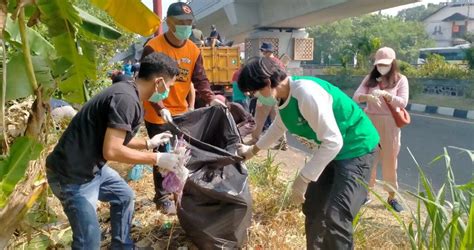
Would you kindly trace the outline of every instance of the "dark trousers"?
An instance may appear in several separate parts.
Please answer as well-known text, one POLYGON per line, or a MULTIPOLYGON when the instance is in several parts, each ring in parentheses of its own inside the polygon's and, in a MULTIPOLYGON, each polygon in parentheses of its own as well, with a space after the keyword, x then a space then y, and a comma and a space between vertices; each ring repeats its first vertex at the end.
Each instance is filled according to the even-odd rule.
POLYGON ((309 185, 305 195, 306 200, 303 206, 303 212, 306 218, 305 223, 307 245, 307 249, 353 249, 353 236, 352 223, 367 196, 367 189, 357 181, 360 180, 367 184, 370 178, 372 164, 374 157, 374 152, 352 159, 332 161, 326 168, 316 182, 311 182, 309 185))
POLYGON ((253 99, 250 99, 249 104, 249 108, 248 110, 250 114, 251 112, 252 116, 254 116, 255 118, 256 106, 257 102, 257 98, 252 98, 253 99))
MULTIPOLYGON (((154 167, 153 169, 153 173, 154 185, 155 191, 154 202, 159 205, 160 202, 170 198, 170 193, 166 192, 162 186, 163 178, 158 168, 154 167)), ((151 123, 145 121, 145 125, 147 130, 148 136, 151 138, 156 135, 167 131, 164 125, 157 124, 151 123)), ((154 148, 154 152, 168 152, 168 149, 169 145, 162 145, 155 149, 154 148)))

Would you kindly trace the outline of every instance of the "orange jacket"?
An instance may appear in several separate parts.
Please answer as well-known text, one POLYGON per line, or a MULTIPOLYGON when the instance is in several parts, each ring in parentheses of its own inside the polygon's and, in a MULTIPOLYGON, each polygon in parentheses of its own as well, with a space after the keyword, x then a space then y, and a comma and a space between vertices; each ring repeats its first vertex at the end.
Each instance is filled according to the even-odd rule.
MULTIPOLYGON (((206 103, 210 103, 214 95, 210 88, 210 84, 204 70, 203 62, 199 48, 193 42, 188 40, 180 47, 176 47, 170 43, 164 34, 162 34, 150 40, 147 44, 143 53, 145 56, 153 51, 164 53, 177 61, 179 66, 179 74, 174 85, 170 87, 169 97, 157 105, 161 108, 165 108, 169 110, 173 116, 182 114, 188 111, 188 106, 187 97, 190 91, 192 82, 196 90, 196 97, 201 99, 206 103)), ((145 115, 144 119, 148 122, 158 124, 163 124, 165 123, 157 111, 152 106, 150 102, 146 101, 144 103, 145 115)))

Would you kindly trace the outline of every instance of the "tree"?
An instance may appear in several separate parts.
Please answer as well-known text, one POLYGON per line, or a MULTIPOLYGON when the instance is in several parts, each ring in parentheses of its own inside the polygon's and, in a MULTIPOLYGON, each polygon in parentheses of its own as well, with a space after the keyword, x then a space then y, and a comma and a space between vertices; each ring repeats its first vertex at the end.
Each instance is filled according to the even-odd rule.
POLYGON ((422 21, 429 16, 441 8, 442 8, 442 5, 429 3, 431 4, 426 5, 428 6, 422 5, 411 8, 404 9, 398 12, 397 17, 401 18, 402 20, 409 21, 422 21))
MULTIPOLYGON (((26 213, 46 187, 43 167, 44 149, 47 127, 47 119, 51 94, 59 88, 63 92, 66 99, 75 102, 83 102, 88 93, 85 87, 85 81, 97 79, 97 63, 96 49, 92 41, 96 40, 105 41, 118 38, 120 33, 100 20, 74 5, 71 0, 0 0, 0 35, 3 57, 1 68, 2 77, 1 86, 1 126, 0 189, 0 241, 0 249, 4 249, 10 237, 26 213), (5 136, 5 123, 4 114, 6 101, 26 97, 33 97, 34 99, 24 136, 15 138, 11 144, 5 136)), ((150 35, 160 26, 160 19, 138 0, 90 0, 93 4, 110 14, 115 23, 131 31, 143 35, 150 35)))
POLYGON ((466 60, 468 64, 470 69, 473 70, 474 70, 474 46, 471 45, 471 47, 467 49, 466 50, 466 60))
MULTIPOLYGON (((308 28, 309 36, 315 38, 315 62, 327 61, 327 56, 330 54, 332 58, 336 58, 338 63, 346 62, 349 58, 353 57, 361 52, 367 52, 370 41, 380 40, 380 46, 385 46, 392 47, 397 53, 399 59, 410 62, 415 63, 418 56, 419 50, 421 48, 433 46, 434 42, 429 38, 424 29, 422 23, 410 21, 406 22, 397 17, 393 17, 380 15, 366 15, 366 16, 351 18, 342 20, 329 24, 308 28)), ((370 57, 370 53, 364 53, 366 57, 370 57)))

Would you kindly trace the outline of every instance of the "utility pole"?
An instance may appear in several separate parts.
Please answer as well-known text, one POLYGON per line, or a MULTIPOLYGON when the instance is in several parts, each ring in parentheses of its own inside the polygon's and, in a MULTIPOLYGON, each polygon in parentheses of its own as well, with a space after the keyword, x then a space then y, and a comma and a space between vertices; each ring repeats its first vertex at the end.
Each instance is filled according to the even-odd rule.
POLYGON ((468 6, 467 14, 466 29, 466 33, 470 32, 469 31, 468 26, 470 18, 471 20, 470 16, 470 12, 471 0, 468 0, 468 4, 467 8, 468 6))
MULTIPOLYGON (((156 15, 161 19, 163 20, 162 5, 162 0, 153 0, 153 10, 156 15)), ((155 36, 157 36, 163 32, 162 29, 162 25, 160 25, 159 29, 155 32, 155 36)))

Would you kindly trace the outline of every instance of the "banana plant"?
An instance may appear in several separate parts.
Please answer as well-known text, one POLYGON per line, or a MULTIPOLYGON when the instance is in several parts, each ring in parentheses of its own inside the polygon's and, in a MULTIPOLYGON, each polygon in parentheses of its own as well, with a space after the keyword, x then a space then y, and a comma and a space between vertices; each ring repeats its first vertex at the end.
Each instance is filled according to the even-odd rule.
MULTIPOLYGON (((72 0, 0 0, 0 36, 3 46, 4 59, 0 69, 2 77, 0 90, 2 110, 4 113, 5 101, 31 96, 35 98, 28 121, 25 135, 14 140, 9 150, 3 150, 4 155, 0 156, 0 226, 0 250, 5 248, 12 234, 26 213, 47 186, 41 168, 44 163, 40 160, 45 141, 46 121, 51 93, 59 87, 66 100, 75 103, 82 103, 86 98, 88 93, 83 82, 97 78, 97 67, 95 49, 91 42, 93 40, 114 40, 120 37, 120 32, 79 8, 75 7, 72 0), (43 37, 35 28, 35 24, 48 28, 47 36, 43 37)), ((90 0, 93 4, 107 12, 118 26, 141 35, 150 35, 160 26, 160 19, 149 10, 138 0, 90 0)), ((2 118, 1 128, 5 130, 5 124, 2 118)), ((2 142, 6 142, 8 138, 2 137, 2 142)))

